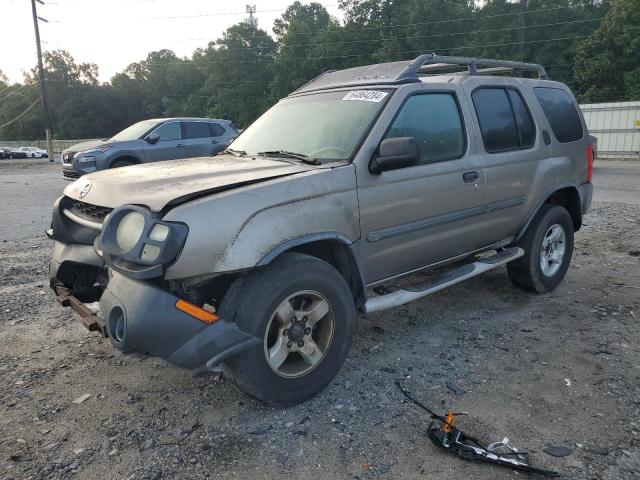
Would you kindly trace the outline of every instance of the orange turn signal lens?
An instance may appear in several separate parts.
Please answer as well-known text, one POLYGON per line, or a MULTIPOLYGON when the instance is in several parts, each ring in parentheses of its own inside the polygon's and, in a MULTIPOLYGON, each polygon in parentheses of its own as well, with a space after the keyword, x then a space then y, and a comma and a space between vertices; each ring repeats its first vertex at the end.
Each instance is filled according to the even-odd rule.
POLYGON ((178 299, 175 305, 177 309, 205 323, 211 324, 220 319, 220 317, 214 313, 210 312, 182 299, 178 299))

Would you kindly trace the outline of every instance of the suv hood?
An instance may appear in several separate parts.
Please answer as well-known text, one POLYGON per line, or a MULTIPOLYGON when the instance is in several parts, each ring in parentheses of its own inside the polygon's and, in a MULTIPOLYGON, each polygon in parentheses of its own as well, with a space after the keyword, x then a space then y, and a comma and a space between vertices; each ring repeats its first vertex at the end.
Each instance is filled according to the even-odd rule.
POLYGON ((101 145, 110 143, 106 140, 97 139, 99 140, 91 140, 84 142, 79 143, 72 146, 62 151, 62 153, 69 151, 76 152, 80 152, 90 150, 95 148, 101 145))
POLYGON ((204 157, 137 165, 101 171, 84 176, 66 187, 63 194, 90 204, 113 208, 126 204, 144 205, 155 211, 160 211, 170 203, 180 203, 194 196, 203 195, 277 177, 308 171, 319 167, 303 164, 294 164, 265 158, 237 157, 230 155, 221 155, 214 157, 204 157))

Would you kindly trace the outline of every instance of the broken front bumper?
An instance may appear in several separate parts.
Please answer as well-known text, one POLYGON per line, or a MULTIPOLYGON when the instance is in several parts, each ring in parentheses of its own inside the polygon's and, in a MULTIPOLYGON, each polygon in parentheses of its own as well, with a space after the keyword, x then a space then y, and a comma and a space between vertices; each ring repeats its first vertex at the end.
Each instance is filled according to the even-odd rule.
POLYGON ((56 243, 50 266, 50 283, 62 305, 71 307, 81 318, 84 325, 90 330, 98 331, 111 340, 115 347, 125 351, 134 351, 159 357, 176 366, 189 370, 194 374, 210 369, 229 357, 247 348, 262 344, 260 340, 238 329, 235 323, 219 319, 209 325, 176 308, 176 302, 181 299, 154 283, 132 279, 112 270, 108 270, 108 282, 99 299, 100 313, 96 313, 80 301, 69 288, 65 288, 57 276, 58 272, 66 271, 64 262, 81 263, 94 268, 100 259, 93 251, 94 259, 84 247, 56 243), (79 255, 84 255, 81 262, 79 255))

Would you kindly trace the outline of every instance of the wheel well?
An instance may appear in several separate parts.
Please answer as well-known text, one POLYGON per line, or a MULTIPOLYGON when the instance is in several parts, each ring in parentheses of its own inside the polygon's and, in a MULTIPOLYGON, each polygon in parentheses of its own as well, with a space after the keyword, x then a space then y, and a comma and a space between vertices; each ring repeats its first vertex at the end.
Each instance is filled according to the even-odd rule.
POLYGON ((293 247, 289 251, 303 253, 320 259, 332 265, 343 277, 351 289, 355 304, 357 308, 363 307, 366 301, 366 290, 363 283, 358 265, 353 253, 349 247, 343 243, 337 240, 327 239, 312 242, 293 247))
MULTIPOLYGON (((353 296, 355 305, 359 309, 363 308, 366 301, 366 289, 363 283, 358 266, 352 251, 347 245, 337 240, 327 239, 298 245, 280 253, 293 252, 303 253, 320 259, 332 265, 343 277, 349 286, 353 296)), ((241 272, 234 272, 190 283, 178 281, 170 281, 169 289, 177 295, 188 299, 193 303, 200 305, 210 303, 218 308, 223 298, 233 283, 245 273, 251 270, 241 272)))
POLYGON ((574 229, 576 232, 580 229, 582 222, 582 214, 580 198, 577 190, 572 187, 568 187, 556 191, 549 196, 544 203, 547 204, 562 206, 568 211, 573 221, 574 229))
POLYGON ((141 162, 136 158, 131 156, 123 155, 125 156, 121 156, 117 157, 110 162, 109 167, 110 168, 114 167, 113 166, 116 162, 125 161, 129 162, 132 164, 138 164, 141 162))

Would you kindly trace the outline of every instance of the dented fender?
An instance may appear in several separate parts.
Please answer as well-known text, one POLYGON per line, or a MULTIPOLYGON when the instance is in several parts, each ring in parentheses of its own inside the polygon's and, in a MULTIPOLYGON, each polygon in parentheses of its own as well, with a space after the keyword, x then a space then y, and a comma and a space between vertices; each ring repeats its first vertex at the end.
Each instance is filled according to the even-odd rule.
POLYGON ((273 257, 300 243, 300 239, 313 237, 317 240, 327 238, 338 239, 348 245, 360 238, 355 169, 351 163, 331 168, 319 168, 289 176, 242 187, 192 201, 177 207, 168 212, 164 219, 186 223, 189 228, 189 236, 178 259, 166 272, 165 279, 178 279, 210 274, 246 270, 269 261, 273 257))

